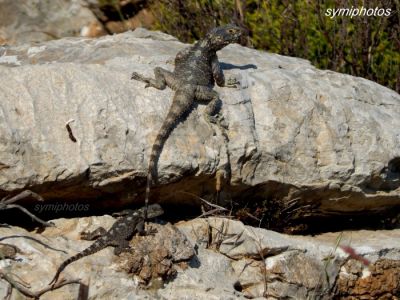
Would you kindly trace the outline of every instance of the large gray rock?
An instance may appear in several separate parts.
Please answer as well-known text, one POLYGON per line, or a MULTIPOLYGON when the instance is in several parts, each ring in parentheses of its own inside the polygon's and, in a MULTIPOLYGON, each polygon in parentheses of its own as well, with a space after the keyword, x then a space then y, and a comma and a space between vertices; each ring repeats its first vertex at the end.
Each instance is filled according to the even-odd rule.
MULTIPOLYGON (((161 282, 146 289, 139 285, 137 277, 124 271, 125 259, 121 253, 120 259, 113 254, 112 249, 108 248, 70 264, 63 272, 60 279, 80 279, 89 285, 89 299, 150 299, 192 299, 243 299, 263 297, 270 299, 362 299, 393 299, 400 294, 400 249, 394 241, 400 240, 400 230, 386 231, 365 231, 323 234, 319 236, 290 236, 255 227, 245 226, 241 222, 218 218, 194 220, 177 224, 180 234, 184 236, 186 246, 178 246, 177 249, 186 249, 189 244, 195 247, 196 255, 186 267, 175 266, 177 270, 176 277, 166 283, 161 282)), ((19 282, 27 284, 33 293, 46 287, 60 264, 67 258, 82 250, 92 242, 79 240, 79 231, 94 230, 99 225, 109 228, 112 222, 111 216, 102 216, 77 219, 59 219, 54 221, 58 228, 48 228, 40 234, 29 232, 17 227, 0 228, 0 237, 15 236, 12 238, 0 239, 1 243, 18 247, 19 251, 14 256, 15 260, 3 259, 0 246, 0 272, 5 272, 19 282)), ((45 294, 40 299, 75 299, 79 288, 75 283, 45 294)), ((162 225, 153 240, 168 248, 166 241, 171 238, 171 230, 162 231, 162 225)), ((6 280, 0 280, 0 297, 4 298, 8 287, 6 280)), ((153 247, 142 258, 146 261, 151 260, 153 247)), ((20 293, 13 289, 11 299, 21 299, 20 293)), ((136 243, 133 252, 145 242, 136 243)), ((178 250, 175 255, 182 254, 178 250)))
MULTIPOLYGON (((400 239, 400 231, 355 231, 328 233, 313 237, 309 236, 290 236, 263 229, 246 226, 241 222, 218 218, 196 219, 179 224, 179 228, 198 249, 199 268, 186 270, 183 276, 179 277, 159 293, 165 295, 171 291, 180 291, 182 285, 199 280, 211 291, 217 290, 224 284, 233 284, 234 290, 241 291, 243 295, 250 298, 263 297, 271 299, 346 299, 341 297, 357 297, 361 295, 368 299, 373 299, 377 295, 400 295, 400 250, 392 241, 400 239), (363 265, 363 259, 367 265, 363 265)), ((195 291, 204 287, 194 284, 186 287, 195 291)))
MULTIPOLYGON (((193 197, 176 191, 187 191, 205 197, 215 193, 214 173, 230 163, 231 196, 236 199, 266 199, 270 197, 299 208, 308 203, 307 215, 380 210, 400 205, 400 94, 365 79, 314 68, 308 61, 259 51, 232 44, 219 53, 226 76, 236 76, 241 83, 238 89, 217 88, 223 103, 221 111, 227 124, 229 141, 224 140, 219 129, 214 136, 201 114, 204 106, 200 105, 173 131, 165 145, 158 166, 159 184, 151 196, 158 201, 194 202, 193 197)), ((150 148, 173 97, 172 90, 145 89, 143 83, 129 80, 132 70, 150 76, 154 67, 174 68, 170 62, 185 45, 168 35, 141 30, 97 39, 68 38, 33 46, 3 47, 0 51, 0 163, 6 166, 0 170, 0 194, 31 187, 48 199, 69 200, 83 198, 142 201, 150 148), (69 136, 65 123, 73 118, 70 124, 76 143, 69 136)))
POLYGON ((83 0, 53 0, 49 1, 37 0, 30 1, 20 0, 0 0, 0 44, 17 44, 38 42, 61 38, 61 37, 76 36, 82 35, 87 36, 89 30, 93 30, 98 27, 97 31, 98 33, 102 30, 102 26, 87 6, 83 0))

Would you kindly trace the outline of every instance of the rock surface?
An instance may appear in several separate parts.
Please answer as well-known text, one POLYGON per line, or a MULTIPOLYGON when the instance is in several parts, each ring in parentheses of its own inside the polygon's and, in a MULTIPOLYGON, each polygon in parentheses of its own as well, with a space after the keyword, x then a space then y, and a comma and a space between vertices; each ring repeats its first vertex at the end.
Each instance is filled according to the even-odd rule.
POLYGON ((66 1, 62 0, 40 1, 6 0, 0 0, 0 44, 18 44, 39 42, 56 39, 63 37, 84 35, 89 29, 93 30, 96 26, 101 31, 101 25, 91 11, 85 5, 84 1, 80 0, 73 0, 66 1))
MULTIPOLYGON (((395 299, 400 296, 400 246, 393 241, 400 241, 400 230, 384 231, 365 231, 322 234, 318 236, 290 236, 263 229, 245 226, 241 222, 220 218, 207 218, 178 223, 176 229, 171 225, 157 225, 160 231, 148 245, 145 239, 133 238, 134 247, 149 247, 149 255, 142 254, 144 260, 150 260, 154 252, 165 253, 159 247, 166 249, 171 245, 184 251, 175 251, 173 255, 176 259, 173 264, 177 272, 175 277, 168 281, 152 282, 148 288, 139 285, 138 276, 126 272, 130 264, 123 255, 116 257, 110 247, 70 264, 61 275, 67 279, 80 278, 89 284, 89 299, 143 299, 147 297, 161 299, 246 299, 250 298, 283 299, 333 299, 359 299, 360 295, 365 299, 395 299), (192 255, 187 249, 196 249, 196 254, 186 266, 177 264, 179 260, 186 259, 192 255), (161 241, 156 248, 152 242, 161 241)), ((60 263, 66 258, 88 246, 91 242, 79 240, 79 232, 95 229, 98 225, 109 228, 114 220, 109 216, 76 219, 59 219, 54 221, 58 228, 48 228, 40 234, 27 231, 18 227, 0 228, 0 241, 15 246, 18 251, 13 259, 0 259, 0 271, 12 274, 16 280, 26 282, 34 292, 46 287, 60 263), (23 235, 29 238, 3 238, 11 235, 23 235), (32 239, 40 240, 40 244, 32 239)), ((43 295, 40 299, 76 299, 78 285, 71 284, 43 295)), ((0 280, 0 297, 4 298, 8 285, 4 280, 0 280)), ((12 290, 11 299, 21 299, 18 291, 12 290)), ((160 262, 158 271, 167 265, 160 262)))
MULTIPOLYGON (((267 53, 231 44, 219 54, 226 76, 236 76, 241 83, 238 89, 217 88, 223 103, 221 111, 228 129, 229 143, 218 134, 214 135, 200 113, 205 107, 201 104, 174 130, 165 145, 158 165, 159 183, 151 195, 160 202, 179 203, 192 203, 195 199, 179 191, 186 191, 205 198, 215 195, 215 172, 229 164, 231 173, 225 199, 244 200, 259 203, 266 199, 274 199, 295 216, 304 216, 383 211, 400 205, 400 94, 365 79, 317 69, 304 60, 267 53)), ((173 68, 170 62, 185 45, 165 34, 143 30, 95 39, 81 38, 67 38, 31 46, 0 47, 0 164, 0 196, 26 188, 33 189, 48 200, 76 201, 80 199, 105 200, 112 204, 142 201, 150 147, 170 105, 173 92, 168 90, 145 89, 142 83, 129 80, 132 71, 152 76, 153 67, 173 68), (71 120, 71 134, 67 132, 66 123, 71 120)))

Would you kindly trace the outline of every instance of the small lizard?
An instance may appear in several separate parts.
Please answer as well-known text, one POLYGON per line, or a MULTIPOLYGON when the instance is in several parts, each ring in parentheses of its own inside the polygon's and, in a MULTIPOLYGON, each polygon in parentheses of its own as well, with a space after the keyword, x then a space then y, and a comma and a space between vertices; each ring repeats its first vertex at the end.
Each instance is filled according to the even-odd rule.
MULTIPOLYGON (((96 237, 100 236, 93 244, 81 252, 65 260, 59 267, 54 277, 49 285, 56 283, 61 272, 71 263, 84 257, 97 252, 108 246, 115 246, 114 254, 118 255, 123 252, 129 251, 129 239, 136 233, 144 233, 144 208, 136 210, 126 210, 122 212, 122 217, 116 221, 108 232, 104 228, 100 227, 91 233, 83 234, 81 235, 86 239, 93 239, 96 237)), ((148 218, 154 218, 163 214, 163 210, 159 204, 153 204, 148 207, 148 218)))
MULTIPOLYGON (((133 71, 131 78, 146 83, 145 88, 152 87, 162 90, 167 86, 176 92, 168 113, 156 137, 151 150, 148 167, 145 201, 145 207, 148 207, 150 189, 153 182, 153 175, 164 144, 168 136, 183 114, 188 112, 196 101, 208 104, 205 110, 205 119, 211 128, 211 123, 217 123, 218 119, 215 115, 217 111, 219 103, 219 96, 217 92, 213 90, 215 81, 219 87, 235 87, 238 83, 236 79, 225 81, 224 75, 221 69, 216 52, 231 43, 239 43, 246 32, 240 27, 232 25, 226 25, 213 29, 201 40, 179 52, 175 58, 175 67, 173 73, 160 67, 154 68, 155 79, 145 77, 133 71)), ((147 217, 145 208, 145 218, 147 217)))

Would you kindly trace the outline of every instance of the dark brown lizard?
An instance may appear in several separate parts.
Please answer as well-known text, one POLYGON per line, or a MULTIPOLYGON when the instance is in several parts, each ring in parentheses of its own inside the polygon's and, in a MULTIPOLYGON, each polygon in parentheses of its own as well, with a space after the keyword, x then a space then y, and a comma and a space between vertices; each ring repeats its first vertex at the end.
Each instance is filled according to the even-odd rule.
MULTIPOLYGON (((100 227, 92 232, 82 236, 86 239, 92 239, 98 236, 100 236, 93 244, 81 252, 65 260, 59 267, 55 275, 49 285, 56 283, 60 274, 70 263, 97 252, 108 246, 115 246, 114 253, 116 256, 125 251, 129 251, 129 241, 135 233, 144 233, 144 208, 136 210, 125 210, 123 216, 115 222, 108 232, 104 228, 100 227)), ((148 207, 148 218, 154 218, 163 214, 163 210, 159 204, 153 204, 148 207)))
POLYGON ((183 115, 191 109, 196 101, 208 104, 205 110, 205 118, 208 123, 217 123, 218 119, 215 115, 217 112, 219 97, 218 93, 213 90, 215 81, 218 86, 235 87, 237 83, 236 79, 225 81, 224 75, 221 69, 216 52, 229 44, 241 42, 245 32, 242 28, 232 25, 225 25, 211 30, 204 38, 193 45, 184 49, 177 54, 175 60, 175 70, 171 72, 160 67, 154 68, 155 79, 145 77, 133 71, 131 79, 139 80, 146 83, 145 87, 153 87, 162 90, 167 86, 175 91, 172 103, 165 119, 154 141, 149 159, 146 190, 145 204, 148 208, 150 190, 153 180, 153 175, 164 144, 168 136, 183 115))

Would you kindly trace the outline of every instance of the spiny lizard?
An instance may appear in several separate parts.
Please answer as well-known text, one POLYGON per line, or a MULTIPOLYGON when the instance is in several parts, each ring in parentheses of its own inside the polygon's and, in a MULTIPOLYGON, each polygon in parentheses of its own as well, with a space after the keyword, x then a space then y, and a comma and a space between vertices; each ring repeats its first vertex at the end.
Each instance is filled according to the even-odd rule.
MULTIPOLYGON (((116 256, 125 251, 129 251, 129 239, 136 233, 144 233, 144 222, 145 220, 144 215, 145 207, 137 210, 127 210, 123 211, 123 216, 115 222, 108 232, 104 228, 100 227, 92 232, 82 236, 86 239, 93 239, 96 237, 100 236, 93 244, 81 252, 65 260, 59 267, 54 277, 49 285, 56 283, 61 272, 71 263, 84 257, 97 252, 108 246, 115 246, 114 253, 116 256)), ((159 204, 153 204, 147 207, 147 218, 154 218, 163 214, 163 210, 159 204)))
POLYGON ((153 87, 162 90, 169 86, 175 93, 169 111, 156 137, 151 150, 151 154, 149 160, 145 201, 145 207, 148 207, 150 189, 153 182, 153 175, 164 144, 168 136, 178 122, 182 115, 189 111, 196 101, 208 104, 205 110, 205 118, 208 123, 217 123, 218 119, 215 115, 217 111, 219 100, 219 96, 217 92, 213 90, 215 81, 218 86, 235 87, 237 83, 236 79, 225 81, 224 75, 221 69, 216 52, 231 43, 239 43, 246 32, 240 27, 232 25, 226 25, 213 29, 201 40, 179 52, 175 58, 175 67, 173 73, 160 67, 154 68, 155 79, 145 77, 135 72, 134 71, 131 78, 146 83, 145 87, 153 87))

